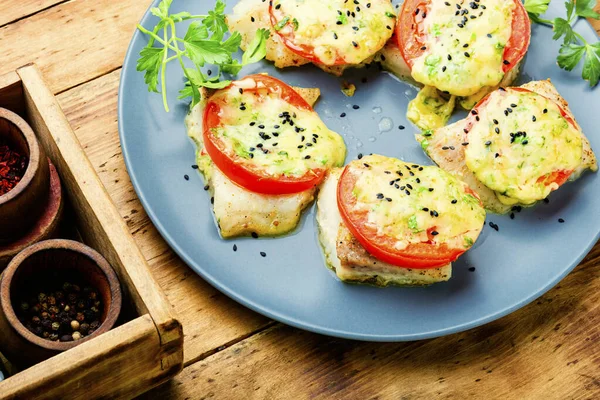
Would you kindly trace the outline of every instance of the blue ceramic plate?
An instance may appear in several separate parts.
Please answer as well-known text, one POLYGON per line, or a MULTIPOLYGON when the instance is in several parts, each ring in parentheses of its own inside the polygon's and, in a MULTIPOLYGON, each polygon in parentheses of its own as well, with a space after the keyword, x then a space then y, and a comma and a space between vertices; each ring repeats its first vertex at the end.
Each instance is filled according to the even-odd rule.
MULTIPOLYGON (((451 281, 426 288, 378 288, 343 284, 325 267, 316 232, 314 206, 306 213, 296 231, 284 238, 221 240, 214 223, 209 199, 200 175, 193 169, 195 148, 187 136, 183 121, 189 106, 176 100, 183 79, 178 65, 172 65, 167 74, 172 112, 165 113, 160 95, 148 93, 142 74, 136 71, 136 59, 148 39, 136 32, 129 48, 122 73, 118 109, 122 149, 132 182, 149 216, 167 242, 192 269, 219 290, 247 307, 276 320, 307 330, 339 337, 377 341, 405 341, 436 337, 466 330, 500 318, 526 305, 553 287, 580 262, 599 238, 600 218, 597 200, 600 196, 599 175, 589 173, 551 196, 550 202, 522 212, 513 221, 506 216, 489 215, 488 220, 499 225, 499 232, 487 226, 473 249, 455 263, 451 281)), ((292 85, 322 88, 322 97, 315 108, 327 125, 344 136, 348 149, 348 159, 356 158, 359 153, 378 153, 422 164, 432 164, 412 137, 416 130, 404 119, 408 102, 416 95, 416 89, 375 68, 351 72, 345 79, 357 83, 358 90, 353 98, 346 98, 339 89, 341 80, 311 66, 278 71, 267 61, 246 68, 240 75, 266 71, 292 85), (360 83, 365 76, 369 83, 360 83)), ((592 91, 581 78, 581 71, 565 72, 557 68, 555 58, 559 48, 549 28, 534 26, 531 46, 521 82, 550 78, 568 102, 595 149, 600 149, 600 132, 597 128, 600 87, 592 91)), ((173 13, 186 10, 196 14, 204 14, 214 1, 178 0, 172 6, 173 13)), ((596 40, 595 31, 582 19, 575 28, 589 40, 596 40)), ((562 2, 554 1, 549 14, 553 17, 565 12, 562 2)), ((158 21, 148 12, 141 22, 150 29, 158 21)))

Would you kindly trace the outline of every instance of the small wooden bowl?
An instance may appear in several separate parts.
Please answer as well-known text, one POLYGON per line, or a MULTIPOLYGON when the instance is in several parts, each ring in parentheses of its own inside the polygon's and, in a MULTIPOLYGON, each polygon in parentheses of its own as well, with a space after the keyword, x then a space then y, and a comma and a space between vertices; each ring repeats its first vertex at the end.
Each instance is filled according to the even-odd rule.
POLYGON ((32 228, 46 207, 50 186, 50 177, 48 161, 43 149, 39 144, 31 127, 18 115, 8 110, 0 108, 0 139, 8 143, 12 148, 28 157, 28 164, 24 175, 19 183, 10 191, 0 197, 0 244, 9 243, 19 238, 32 228))
POLYGON ((53 164, 48 161, 50 169, 50 191, 47 203, 45 209, 36 222, 29 230, 16 240, 5 244, 0 243, 0 274, 15 255, 29 246, 40 241, 58 237, 60 230, 60 223, 62 219, 64 206, 64 198, 60 178, 56 169, 53 164))
POLYGON ((14 258, 0 277, 0 304, 2 311, 0 315, 0 346, 9 359, 18 366, 27 367, 70 349, 110 330, 116 322, 121 310, 122 298, 120 284, 114 271, 106 260, 93 249, 81 243, 69 240, 55 239, 37 243, 25 249, 14 258), (103 301, 103 313, 100 327, 90 335, 80 340, 68 342, 55 342, 41 338, 28 330, 17 317, 13 304, 18 304, 24 293, 29 293, 38 287, 43 288, 44 284, 51 281, 79 281, 94 287, 103 301))

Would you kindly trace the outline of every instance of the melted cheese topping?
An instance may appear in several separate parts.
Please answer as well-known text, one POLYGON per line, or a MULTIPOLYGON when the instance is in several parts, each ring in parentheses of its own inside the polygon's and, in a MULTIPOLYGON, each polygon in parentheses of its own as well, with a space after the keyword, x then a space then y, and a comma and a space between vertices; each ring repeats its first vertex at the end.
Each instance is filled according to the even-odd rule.
POLYGON ((440 128, 446 125, 454 109, 456 100, 456 96, 451 96, 449 100, 442 98, 437 90, 430 86, 425 86, 417 95, 415 99, 411 100, 408 106, 407 114, 407 118, 422 130, 427 130, 440 128))
POLYGON ((225 143, 229 151, 265 170, 272 176, 301 176, 313 169, 327 169, 344 164, 346 150, 345 145, 340 135, 328 129, 315 112, 297 107, 281 99, 278 95, 262 92, 258 95, 252 91, 240 93, 238 87, 233 87, 218 96, 221 107, 221 125, 214 129, 215 134, 225 143))
POLYGON ((485 87, 493 87, 499 84, 504 76, 503 67, 503 53, 512 31, 512 12, 515 6, 514 1, 500 0, 482 0, 478 2, 468 2, 463 0, 445 1, 437 0, 429 5, 423 27, 426 34, 425 52, 415 60, 412 70, 412 76, 417 81, 457 96, 471 96, 485 87))
POLYGON ((396 248, 403 249, 410 243, 428 242, 428 230, 438 232, 433 237, 434 243, 446 243, 453 248, 470 248, 477 238, 483 226, 486 216, 484 209, 475 197, 465 192, 466 185, 448 173, 436 167, 407 164, 397 159, 376 155, 372 155, 351 163, 350 168, 360 168, 360 175, 356 183, 353 193, 357 200, 357 208, 368 213, 368 223, 377 228, 378 234, 394 237, 397 241, 396 248))
POLYGON ((314 47, 314 54, 324 65, 334 65, 340 56, 346 64, 359 64, 380 50, 391 36, 396 22, 396 17, 393 6, 389 0, 371 0, 367 2, 359 2, 344 0, 279 0, 274 2, 275 14, 282 25, 276 24, 273 28, 286 35, 294 35, 293 42, 299 46, 314 47))
POLYGON ((535 93, 499 90, 491 94, 487 103, 479 111, 478 118, 465 139, 469 144, 465 150, 466 165, 482 183, 496 192, 500 201, 505 204, 531 204, 547 197, 550 192, 558 188, 557 184, 546 185, 541 180, 548 175, 557 171, 572 171, 582 163, 582 135, 561 114, 559 107, 547 98, 535 93))

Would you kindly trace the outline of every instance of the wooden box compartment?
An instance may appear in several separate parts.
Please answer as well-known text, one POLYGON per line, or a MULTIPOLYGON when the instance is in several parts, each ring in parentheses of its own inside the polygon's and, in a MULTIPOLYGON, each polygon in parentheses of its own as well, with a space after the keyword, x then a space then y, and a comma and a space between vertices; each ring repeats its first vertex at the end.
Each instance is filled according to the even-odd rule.
POLYGON ((107 259, 119 276, 123 292, 123 311, 117 326, 107 333, 16 374, 0 382, 0 399, 83 398, 131 398, 171 378, 182 370, 183 350, 183 335, 182 328, 161 290, 150 274, 145 260, 124 222, 86 156, 55 98, 45 84, 36 66, 28 65, 0 77, 0 107, 6 108, 20 115, 31 125, 41 145, 59 172, 70 218, 82 242, 95 249, 107 259))

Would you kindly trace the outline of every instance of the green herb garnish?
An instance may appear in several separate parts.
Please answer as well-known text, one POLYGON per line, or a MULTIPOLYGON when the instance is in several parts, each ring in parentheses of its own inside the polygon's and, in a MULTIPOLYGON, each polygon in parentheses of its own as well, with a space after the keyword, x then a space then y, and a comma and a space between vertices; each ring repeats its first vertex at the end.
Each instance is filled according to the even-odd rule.
POLYGON ((291 17, 287 16, 285 17, 275 25, 274 24, 274 28, 277 32, 278 31, 284 28, 289 21, 291 17))
POLYGON ((600 80, 600 41, 592 44, 587 42, 585 38, 572 29, 572 25, 579 17, 600 19, 600 14, 594 11, 596 4, 596 0, 570 0, 565 2, 566 12, 566 18, 556 18, 552 20, 543 19, 539 16, 547 11, 550 0, 525 0, 525 7, 531 20, 536 23, 551 26, 554 32, 553 40, 558 40, 563 37, 563 42, 559 51, 557 62, 560 68, 570 71, 574 69, 584 57, 582 76, 584 80, 588 81, 591 87, 596 86, 600 80))
POLYGON ((257 62, 266 56, 266 41, 270 35, 267 29, 259 29, 243 54, 241 62, 232 57, 238 51, 242 38, 239 32, 233 32, 226 38, 228 27, 225 21, 225 2, 217 0, 214 8, 205 15, 192 15, 188 11, 170 15, 169 10, 173 0, 162 0, 157 7, 151 8, 151 13, 161 19, 151 31, 138 24, 136 28, 150 37, 148 45, 141 50, 136 69, 143 73, 149 91, 158 93, 158 84, 160 79, 164 108, 168 113, 169 109, 166 93, 165 73, 167 64, 172 61, 178 61, 187 79, 185 86, 180 92, 179 99, 192 98, 191 107, 195 106, 201 100, 200 87, 215 89, 224 88, 230 84, 231 80, 221 80, 223 73, 236 75, 243 66, 257 62), (194 19, 183 38, 177 37, 176 23, 194 19), (201 70, 207 63, 218 67, 218 73, 210 78, 201 70), (184 60, 189 59, 194 67, 187 67, 184 60))

